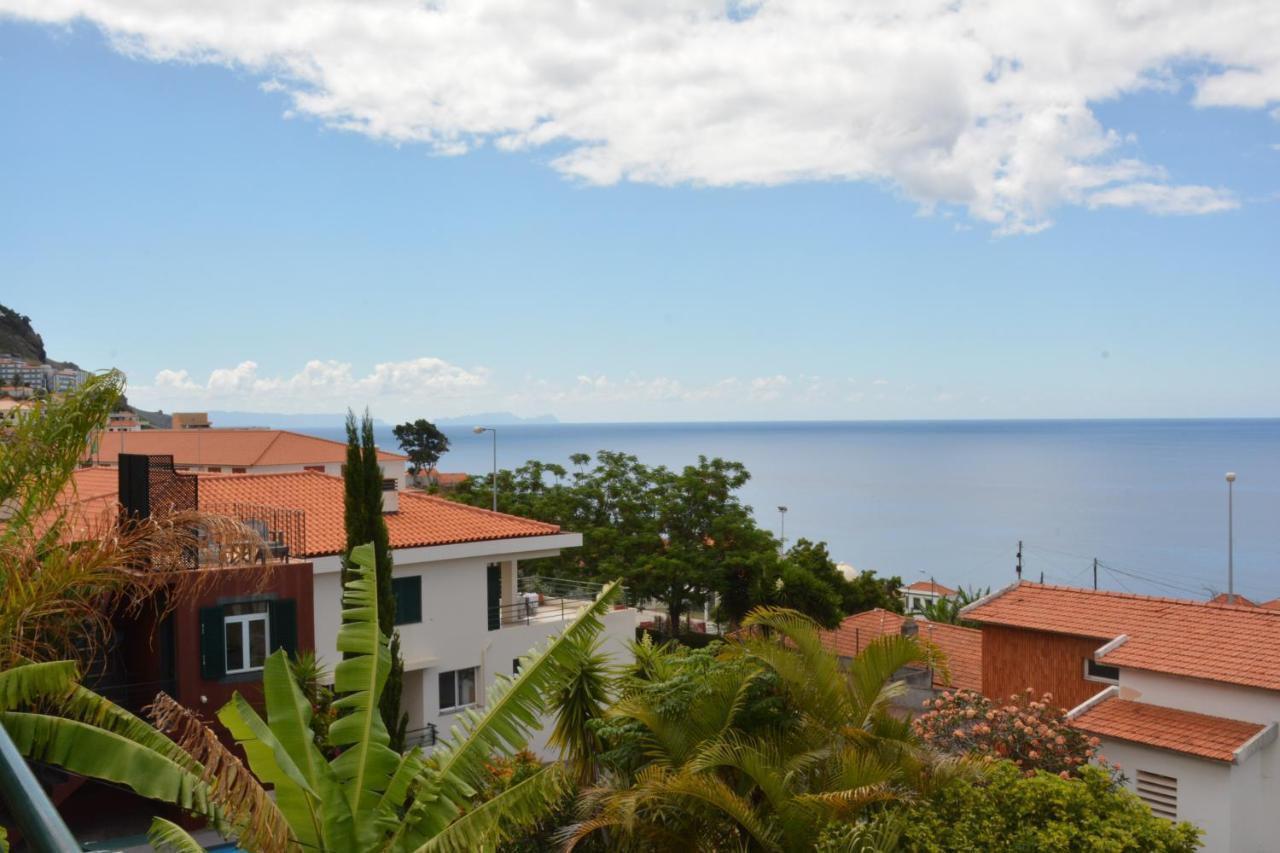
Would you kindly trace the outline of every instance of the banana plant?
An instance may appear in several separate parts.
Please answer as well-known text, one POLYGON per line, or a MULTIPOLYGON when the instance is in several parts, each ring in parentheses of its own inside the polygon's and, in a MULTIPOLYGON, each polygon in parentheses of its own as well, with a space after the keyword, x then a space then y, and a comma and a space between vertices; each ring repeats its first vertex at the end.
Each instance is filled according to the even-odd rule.
MULTIPOLYGON (((611 584, 556 637, 527 657, 517 679, 501 676, 488 688, 485 709, 469 711, 429 757, 416 748, 402 755, 392 751, 377 705, 391 665, 387 637, 379 631, 373 548, 368 544, 352 550, 353 569, 345 586, 338 650, 345 655, 333 672, 340 716, 328 731, 331 743, 343 752, 327 761, 313 737, 310 705, 302 695, 283 651, 267 658, 264 674, 265 719, 238 693, 217 715, 245 751, 247 769, 196 716, 162 693, 151 709, 154 726, 77 685, 73 663, 28 664, 0 674, 0 718, 24 755, 88 776, 115 782, 209 820, 223 835, 254 852, 301 851, 415 853, 488 849, 533 825, 566 793, 570 780, 554 763, 481 805, 474 802, 486 759, 495 753, 511 753, 525 746, 529 732, 540 725, 544 694, 583 643, 597 635, 618 584, 611 584), (264 785, 274 786, 274 797, 268 797, 264 785)), ((180 826, 157 818, 150 832, 154 846, 187 852, 201 848, 180 826)))

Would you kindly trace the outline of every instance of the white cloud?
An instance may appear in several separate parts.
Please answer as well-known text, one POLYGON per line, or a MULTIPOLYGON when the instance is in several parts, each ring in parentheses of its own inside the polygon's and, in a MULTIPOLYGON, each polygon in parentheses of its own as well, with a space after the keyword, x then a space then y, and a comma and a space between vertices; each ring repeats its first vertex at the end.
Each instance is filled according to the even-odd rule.
POLYGON ((116 48, 138 58, 223 63, 247 68, 268 78, 264 87, 288 95, 293 112, 384 141, 421 143, 442 154, 458 154, 487 143, 509 151, 549 148, 554 169, 589 183, 637 182, 703 185, 773 185, 802 180, 872 181, 889 185, 927 210, 958 206, 1003 234, 1046 228, 1057 206, 1126 203, 1158 212, 1212 212, 1235 204, 1228 191, 1172 183, 1157 166, 1132 159, 1131 140, 1101 125, 1091 105, 1143 89, 1192 87, 1195 105, 1263 109, 1280 102, 1280 5, 1271 0, 1146 0, 1028 3, 1023 0, 900 0, 763 2, 748 8, 718 0, 624 0, 586 4, 551 0, 365 0, 229 0, 215 3, 175 0, 0 0, 0 8, 23 18, 60 24, 84 17, 106 30, 116 48))
POLYGON ((417 402, 438 403, 487 391, 490 371, 482 367, 466 369, 437 358, 423 357, 406 361, 377 363, 367 375, 356 377, 351 364, 332 360, 312 360, 292 376, 262 376, 256 363, 247 359, 233 367, 212 369, 206 382, 196 381, 185 368, 160 370, 151 385, 130 385, 129 395, 138 402, 170 409, 195 405, 283 412, 316 412, 381 404, 394 407, 417 402))

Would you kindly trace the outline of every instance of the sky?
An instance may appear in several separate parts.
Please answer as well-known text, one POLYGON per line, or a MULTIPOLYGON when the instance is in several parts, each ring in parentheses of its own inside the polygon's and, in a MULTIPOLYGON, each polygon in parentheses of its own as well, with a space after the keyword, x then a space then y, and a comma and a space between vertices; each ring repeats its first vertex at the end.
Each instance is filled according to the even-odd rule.
POLYGON ((1016 2, 615 2, 164 2, 140 0, 0 0, 0 302, 31 316, 53 357, 127 372, 130 401, 145 408, 330 413, 367 405, 383 421, 500 410, 579 421, 1280 416, 1280 4, 1250 0, 1086 2, 1054 8, 1016 2))

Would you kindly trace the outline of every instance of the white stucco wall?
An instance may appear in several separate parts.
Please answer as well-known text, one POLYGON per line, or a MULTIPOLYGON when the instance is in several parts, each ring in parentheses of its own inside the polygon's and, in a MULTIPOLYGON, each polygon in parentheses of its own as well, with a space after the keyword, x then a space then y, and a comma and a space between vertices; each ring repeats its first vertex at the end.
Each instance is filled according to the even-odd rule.
MULTIPOLYGON (((512 675, 513 661, 561 630, 567 622, 539 622, 488 630, 487 565, 492 562, 514 564, 518 559, 550 554, 581 543, 577 534, 395 551, 394 577, 422 576, 422 622, 398 626, 406 675, 402 704, 408 714, 411 731, 433 723, 443 736, 456 720, 456 712, 439 712, 439 673, 478 666, 478 700, 483 703, 486 689, 497 674, 512 675)), ((325 557, 314 561, 315 628, 316 652, 330 667, 337 661, 336 638, 341 616, 340 573, 337 557, 325 557)), ((629 653, 628 642, 634 638, 635 612, 629 609, 606 614, 602 647, 620 663, 629 653)), ((533 739, 530 747, 543 754, 545 735, 533 739)), ((514 566, 504 566, 504 580, 514 576, 514 566)), ((565 616, 571 620, 575 611, 570 607, 565 616)))
MULTIPOLYGON (((1179 778, 1179 817, 1192 821, 1206 830, 1205 850, 1235 853, 1259 853, 1280 849, 1280 783, 1280 742, 1273 740, 1248 756, 1238 765, 1225 765, 1175 753, 1106 739, 1102 753, 1111 759, 1120 761, 1131 784, 1138 768, 1179 778)), ((1210 715, 1268 725, 1280 719, 1280 693, 1224 683, 1122 668, 1119 681, 1120 698, 1210 715)))
POLYGON ((1205 831, 1203 839, 1205 853, 1225 853, 1241 849, 1232 846, 1232 766, 1172 752, 1102 737, 1101 754, 1114 763, 1120 764, 1129 790, 1136 792, 1137 771, 1141 770, 1177 778, 1177 819, 1191 822, 1205 831))

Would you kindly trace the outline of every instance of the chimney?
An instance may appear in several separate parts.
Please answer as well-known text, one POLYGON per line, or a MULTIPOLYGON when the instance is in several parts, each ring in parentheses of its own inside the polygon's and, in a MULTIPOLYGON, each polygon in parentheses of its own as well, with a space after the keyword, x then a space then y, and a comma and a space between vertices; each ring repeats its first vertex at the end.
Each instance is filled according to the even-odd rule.
POLYGON ((919 627, 914 617, 909 615, 903 618, 900 628, 901 636, 914 638, 919 634, 919 627))
POLYGON ((396 478, 395 477, 382 479, 382 510, 384 514, 393 513, 397 513, 399 508, 399 499, 398 482, 396 478))

